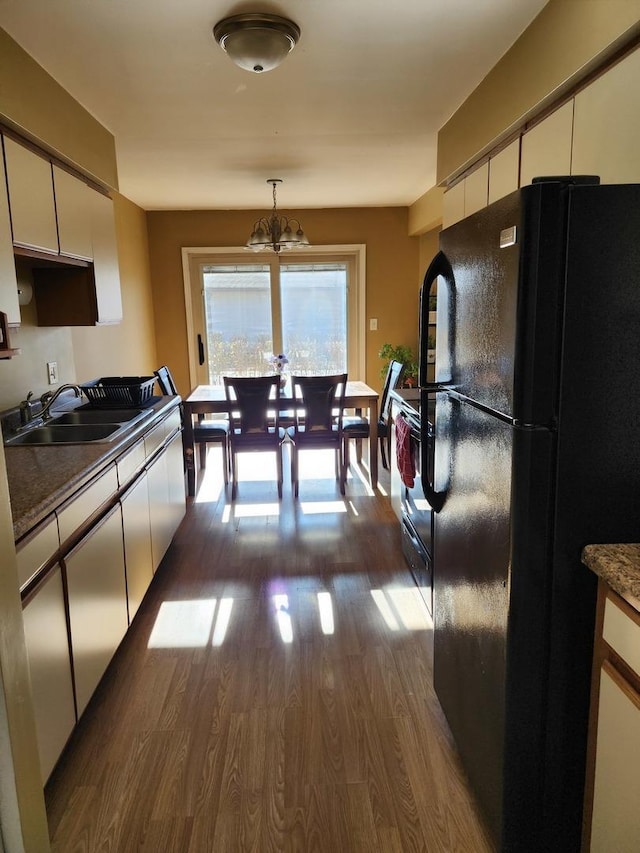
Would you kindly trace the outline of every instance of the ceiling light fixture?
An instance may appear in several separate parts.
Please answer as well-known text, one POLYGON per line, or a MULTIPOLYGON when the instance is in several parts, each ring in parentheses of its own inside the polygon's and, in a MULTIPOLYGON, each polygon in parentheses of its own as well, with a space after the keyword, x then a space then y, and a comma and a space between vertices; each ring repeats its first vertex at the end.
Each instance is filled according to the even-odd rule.
POLYGON ((261 217, 254 223, 252 232, 245 246, 256 252, 268 248, 278 253, 282 250, 308 247, 310 244, 300 224, 299 220, 279 215, 277 211, 276 192, 277 185, 283 183, 282 179, 270 178, 266 182, 272 185, 273 199, 273 208, 270 217, 261 217), (297 224, 297 231, 293 230, 292 223, 297 224))
POLYGON ((236 65, 246 70, 258 73, 269 71, 279 66, 296 44, 300 36, 300 29, 295 23, 288 19, 275 15, 259 13, 234 15, 219 21, 213 29, 214 38, 236 65))

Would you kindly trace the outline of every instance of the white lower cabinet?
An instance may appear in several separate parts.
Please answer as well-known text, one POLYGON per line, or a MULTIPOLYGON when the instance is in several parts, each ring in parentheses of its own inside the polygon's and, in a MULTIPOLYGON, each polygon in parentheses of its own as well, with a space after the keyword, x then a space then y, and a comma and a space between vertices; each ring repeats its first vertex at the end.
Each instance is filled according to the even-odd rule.
POLYGON ((148 467, 149 507, 154 572, 162 560, 185 513, 186 505, 182 437, 179 431, 170 442, 163 454, 155 459, 148 467))
POLYGON ((76 723, 63 585, 59 565, 51 573, 23 610, 25 638, 30 669, 33 702, 43 786, 45 784, 76 723))
POLYGON ((592 822, 591 827, 591 853, 635 853, 640 847, 640 811, 638 807, 638 798, 640 790, 640 694, 606 661, 601 668, 592 822))
POLYGON ((129 623, 132 621, 152 580, 154 572, 150 531, 149 496, 147 475, 144 471, 135 484, 123 497, 121 501, 125 556, 129 623))
POLYGON ((78 716, 82 714, 128 627, 124 556, 121 509, 119 503, 64 559, 67 575, 69 613, 78 716))

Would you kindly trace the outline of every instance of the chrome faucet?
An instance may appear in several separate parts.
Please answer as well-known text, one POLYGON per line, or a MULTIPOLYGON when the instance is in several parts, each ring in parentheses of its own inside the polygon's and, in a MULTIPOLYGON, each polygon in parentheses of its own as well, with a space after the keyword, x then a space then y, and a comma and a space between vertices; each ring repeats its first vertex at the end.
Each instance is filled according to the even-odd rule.
POLYGON ((67 383, 62 385, 54 392, 47 392, 41 396, 40 400, 42 407, 37 416, 44 420, 48 414, 53 404, 64 391, 69 390, 73 390, 77 398, 81 398, 82 391, 78 385, 67 383))

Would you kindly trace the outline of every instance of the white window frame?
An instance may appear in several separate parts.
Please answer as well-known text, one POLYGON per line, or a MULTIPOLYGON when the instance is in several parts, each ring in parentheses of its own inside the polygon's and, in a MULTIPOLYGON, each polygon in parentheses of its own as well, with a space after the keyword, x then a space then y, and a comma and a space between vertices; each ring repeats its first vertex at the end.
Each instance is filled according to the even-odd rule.
MULTIPOLYGON (((356 292, 354 303, 356 317, 348 316, 348 326, 351 344, 355 347, 357 369, 356 376, 350 371, 349 379, 366 381, 366 244, 313 246, 309 250, 287 251, 282 260, 303 263, 312 256, 315 260, 324 256, 349 256, 354 265, 354 281, 356 292)), ((194 277, 199 275, 200 264, 208 262, 215 263, 219 256, 241 256, 249 261, 249 254, 244 247, 181 247, 189 365, 190 387, 193 388, 199 384, 198 375, 198 358, 194 317, 194 307, 192 298, 194 277)), ((252 256, 255 263, 266 262, 262 252, 252 256)))

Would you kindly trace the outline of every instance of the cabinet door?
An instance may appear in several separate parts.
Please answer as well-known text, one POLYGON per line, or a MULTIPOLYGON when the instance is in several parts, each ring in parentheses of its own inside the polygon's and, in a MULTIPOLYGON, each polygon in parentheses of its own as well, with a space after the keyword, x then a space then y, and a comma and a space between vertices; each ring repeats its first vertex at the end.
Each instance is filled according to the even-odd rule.
POLYGON ((51 163, 9 138, 5 138, 4 142, 7 176, 9 203, 11 215, 13 242, 18 245, 50 253, 58 254, 58 242, 51 163))
POLYGON ((185 481, 184 458, 182 438, 182 433, 178 432, 169 444, 166 451, 167 461, 168 492, 170 516, 170 540, 174 536, 186 512, 186 496, 185 481))
POLYGON ((78 716, 81 715, 128 627, 121 510, 119 505, 64 559, 67 575, 72 652, 74 668, 78 716))
POLYGON ((142 474, 135 485, 122 500, 122 509, 129 623, 133 620, 136 613, 153 577, 153 570, 149 508, 149 496, 146 472, 142 474))
POLYGON ((149 510, 153 563, 153 569, 156 570, 166 551, 171 541, 169 506, 169 494, 166 453, 161 453, 149 467, 147 472, 149 497, 149 510))
POLYGON ((636 50, 576 95, 573 143, 572 174, 599 174, 602 183, 619 183, 640 182, 640 158, 638 154, 638 141, 640 137, 640 110, 638 106, 638 81, 640 77, 640 50, 636 50))
POLYGON ((24 608, 23 615, 26 646, 29 661, 32 692, 43 786, 45 784, 76 723, 71 671, 71 667, 61 570, 58 566, 48 577, 36 594, 24 608))
POLYGON ((13 250, 12 236, 3 157, 2 156, 2 149, 0 145, 0 308, 7 316, 7 322, 11 325, 19 325, 21 320, 18 298, 17 281, 13 250))
POLYGON ((501 198, 518 189, 519 184, 520 140, 517 139, 489 160, 489 181, 488 200, 489 204, 501 198))
POLYGON ((53 165, 53 174, 60 250, 61 254, 72 256, 88 260, 92 260, 91 215, 91 195, 93 191, 82 181, 55 165, 53 165))
POLYGON ((465 217, 470 215, 487 206, 488 199, 489 166, 486 162, 469 175, 464 181, 465 187, 464 193, 465 197, 464 208, 465 217))
POLYGON ((52 515, 38 526, 36 531, 29 535, 28 539, 22 541, 18 547, 17 552, 18 579, 21 591, 33 579, 37 573, 48 561, 52 559, 59 545, 58 528, 56 518, 52 515))
POLYGON ((534 177, 558 175, 568 175, 572 174, 571 154, 573 119, 573 100, 565 104, 523 135, 521 146, 520 186, 529 185, 534 177))
POLYGON ((640 837, 640 810, 638 806, 638 793, 640 789, 640 696, 609 663, 604 662, 601 671, 596 751, 593 810, 591 832, 591 853, 634 853, 639 849, 640 837))
POLYGON ((464 205, 464 181, 462 181, 445 192, 443 196, 443 228, 446 228, 464 218, 465 214, 464 205))
POLYGON ((113 203, 111 199, 95 191, 91 191, 92 205, 91 225, 97 310, 99 324, 117 323, 122 320, 122 308, 117 244, 115 226, 113 203))

